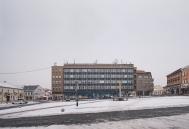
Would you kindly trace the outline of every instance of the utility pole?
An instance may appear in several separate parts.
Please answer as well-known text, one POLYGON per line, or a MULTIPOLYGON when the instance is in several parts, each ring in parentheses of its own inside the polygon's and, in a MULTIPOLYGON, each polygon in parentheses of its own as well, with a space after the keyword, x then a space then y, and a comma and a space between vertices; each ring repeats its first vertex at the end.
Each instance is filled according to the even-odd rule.
POLYGON ((121 98, 122 97, 121 92, 121 84, 122 86, 121 81, 119 81, 119 98, 121 98))
POLYGON ((76 105, 78 108, 78 94, 79 84, 77 80, 75 83, 76 84, 75 87, 76 85, 75 89, 76 101, 76 105))

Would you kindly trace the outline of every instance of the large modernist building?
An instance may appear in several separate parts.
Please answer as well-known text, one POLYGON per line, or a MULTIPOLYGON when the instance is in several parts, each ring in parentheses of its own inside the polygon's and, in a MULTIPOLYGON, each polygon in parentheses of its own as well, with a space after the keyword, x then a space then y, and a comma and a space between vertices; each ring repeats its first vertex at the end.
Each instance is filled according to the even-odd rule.
POLYGON ((74 96, 76 89, 80 97, 81 96, 91 98, 97 98, 110 96, 114 96, 118 95, 118 88, 120 84, 122 88, 123 95, 134 90, 136 87, 136 82, 135 78, 136 69, 133 64, 66 64, 63 66, 52 66, 52 88, 53 98, 58 100, 63 98, 70 97, 74 96))
MULTIPOLYGON (((56 65, 52 66, 52 90, 53 98, 54 100, 58 100, 75 97, 76 91, 80 97, 89 98, 104 98, 112 96, 118 96, 119 91, 119 87, 121 87, 122 93, 122 95, 127 95, 131 93, 136 92, 137 84, 137 72, 136 67, 132 64, 98 64, 94 63, 96 64, 65 64, 62 66, 58 66, 56 65)), ((148 94, 149 95, 152 91, 153 84, 153 80, 150 72, 146 72, 141 74, 142 78, 139 79, 141 83, 138 83, 138 87, 140 87, 141 94, 144 95, 148 94), (145 90, 141 89, 140 84, 145 87, 145 90), (151 81, 147 84, 142 82, 151 81), (148 78, 145 77, 148 76, 148 78), (143 85, 148 85, 146 86, 143 85)))
POLYGON ((118 91, 119 83, 121 83, 122 89, 123 94, 126 94, 126 92, 133 91, 135 88, 135 68, 133 64, 67 64, 65 65, 64 66, 64 93, 65 97, 68 96, 74 96, 74 91, 77 90, 79 95, 91 98, 95 98, 109 96, 113 96, 118 95, 118 91))
POLYGON ((173 72, 168 75, 167 76, 167 86, 165 87, 166 91, 167 94, 176 95, 185 94, 189 94, 189 66, 187 66, 183 68, 180 68, 177 70, 173 72))

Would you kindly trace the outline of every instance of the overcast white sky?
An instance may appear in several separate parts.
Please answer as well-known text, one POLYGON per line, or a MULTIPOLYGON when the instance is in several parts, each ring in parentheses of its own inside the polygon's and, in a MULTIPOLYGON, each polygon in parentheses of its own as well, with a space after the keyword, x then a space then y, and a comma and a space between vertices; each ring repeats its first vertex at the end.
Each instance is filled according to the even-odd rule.
MULTIPOLYGON (((74 61, 81 63, 92 63, 97 59, 99 63, 112 63, 115 58, 128 63, 133 62, 138 69, 143 69, 147 71, 151 71, 155 80, 155 84, 166 85, 166 75, 174 70, 189 64, 189 0, 0 0, 0 72, 11 72, 24 71, 52 66, 55 61, 60 65, 67 61, 71 63, 74 61)), ((45 87, 51 88, 51 75, 49 70, 31 73, 8 75, 0 75, 0 82, 5 80, 9 83, 18 85, 29 84, 39 84, 45 87)))

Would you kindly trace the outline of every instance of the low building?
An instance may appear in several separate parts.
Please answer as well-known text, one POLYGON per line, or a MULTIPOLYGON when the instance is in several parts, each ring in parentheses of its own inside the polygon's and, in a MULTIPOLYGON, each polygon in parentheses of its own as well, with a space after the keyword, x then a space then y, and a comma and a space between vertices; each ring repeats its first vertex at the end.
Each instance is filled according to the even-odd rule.
POLYGON ((154 81, 152 77, 151 72, 147 72, 139 70, 137 70, 136 75, 136 94, 139 96, 147 96, 152 95, 153 90, 154 86, 153 81, 154 81))
POLYGON ((43 99, 45 95, 45 90, 39 85, 25 85, 24 87, 25 99, 29 101, 43 100, 43 99))
POLYGON ((0 103, 5 103, 6 101, 6 103, 15 101, 19 99, 24 99, 24 90, 21 88, 15 87, 17 86, 10 85, 6 83, 1 83, 0 86, 0 103))
POLYGON ((164 88, 162 86, 158 85, 154 86, 154 89, 152 95, 155 96, 160 96, 164 95, 164 88))
POLYGON ((46 100, 52 100, 53 96, 52 98, 52 90, 48 89, 45 89, 45 96, 43 97, 45 101, 46 100))

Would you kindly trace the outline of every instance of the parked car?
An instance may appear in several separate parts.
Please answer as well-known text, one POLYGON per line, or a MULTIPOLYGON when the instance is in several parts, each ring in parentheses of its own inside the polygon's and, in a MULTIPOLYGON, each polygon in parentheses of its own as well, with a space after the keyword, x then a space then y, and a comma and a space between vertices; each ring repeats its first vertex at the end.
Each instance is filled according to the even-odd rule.
POLYGON ((18 99, 17 101, 12 102, 12 104, 27 104, 28 102, 22 99, 18 99))

